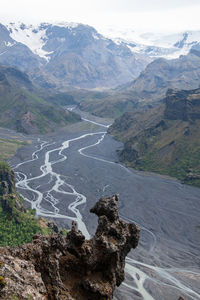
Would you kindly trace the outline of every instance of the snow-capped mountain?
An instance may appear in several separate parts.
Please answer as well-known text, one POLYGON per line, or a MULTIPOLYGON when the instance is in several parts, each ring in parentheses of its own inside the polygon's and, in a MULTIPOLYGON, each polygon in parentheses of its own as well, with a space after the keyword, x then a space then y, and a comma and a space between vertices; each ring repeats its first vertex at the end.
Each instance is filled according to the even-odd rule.
POLYGON ((16 67, 23 71, 27 72, 33 81, 43 87, 58 88, 64 90, 71 88, 81 88, 114 87, 134 80, 144 70, 148 63, 160 57, 169 59, 176 58, 189 52, 191 48, 200 47, 200 31, 191 31, 182 33, 172 34, 139 33, 132 30, 116 31, 117 30, 102 31, 105 35, 100 34, 97 30, 90 26, 77 23, 70 23, 65 22, 55 24, 43 23, 36 25, 28 25, 21 23, 12 23, 5 25, 0 25, 0 64, 11 65, 16 67))
POLYGON ((5 65, 14 66, 18 68, 23 71, 28 72, 33 69, 38 69, 43 63, 43 59, 39 56, 35 54, 24 44, 20 42, 19 42, 11 37, 11 34, 4 25, 0 24, 0 64, 5 65))
POLYGON ((101 32, 106 36, 110 38, 114 41, 119 44, 123 44, 127 45, 132 52, 147 55, 153 58, 153 59, 163 57, 161 58, 172 59, 177 58, 181 55, 185 55, 188 54, 191 48, 199 45, 200 41, 200 31, 188 31, 184 32, 167 34, 165 33, 147 33, 137 32, 131 29, 117 30, 113 28, 104 28, 101 32))
MULTIPOLYGON (((50 56, 53 52, 49 52, 44 50, 46 44, 50 36, 49 35, 47 30, 51 25, 47 23, 43 23, 35 26, 31 24, 27 25, 23 24, 25 23, 9 23, 6 27, 10 33, 10 37, 14 40, 25 45, 35 54, 48 61, 50 60, 50 56)), ((70 23, 65 22, 61 23, 58 23, 54 25, 62 28, 66 28, 70 30, 79 26, 79 24, 77 23, 70 23)), ((64 38, 60 38, 60 42, 64 42, 64 38)), ((59 37, 58 40, 59 42, 59 37)))
POLYGON ((119 45, 110 39, 105 37, 100 34, 92 27, 87 25, 72 23, 65 23, 53 24, 43 23, 36 26, 19 23, 11 23, 5 26, 1 25, 0 30, 1 41, 0 46, 0 63, 15 66, 29 74, 34 81, 44 87, 52 87, 62 89, 77 87, 81 88, 113 87, 131 80, 137 77, 140 73, 151 60, 146 56, 132 52, 129 47, 123 44, 119 45))

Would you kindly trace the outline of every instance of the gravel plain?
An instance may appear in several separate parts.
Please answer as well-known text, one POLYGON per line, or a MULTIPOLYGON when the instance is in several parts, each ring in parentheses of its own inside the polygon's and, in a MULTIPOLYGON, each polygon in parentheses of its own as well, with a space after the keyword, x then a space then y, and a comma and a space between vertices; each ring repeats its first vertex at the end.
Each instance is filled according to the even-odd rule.
MULTIPOLYGON (((22 173, 18 180, 22 180, 25 173, 29 181, 27 183, 29 187, 42 193, 43 198, 37 210, 38 214, 42 211, 48 211, 52 218, 61 226, 70 227, 72 218, 79 218, 69 207, 72 202, 76 201, 77 195, 83 196, 86 201, 76 207, 80 215, 81 221, 85 224, 90 235, 94 234, 97 223, 97 218, 88 211, 100 197, 120 194, 119 207, 120 215, 125 221, 137 223, 141 229, 141 236, 139 246, 128 255, 126 269, 126 280, 116 291, 115 300, 138 300, 142 299, 149 300, 177 300, 179 296, 184 296, 188 300, 200 300, 200 189, 181 184, 179 181, 154 174, 133 171, 126 168, 119 163, 116 150, 122 147, 122 144, 116 141, 110 136, 106 134, 106 126, 110 123, 103 120, 97 120, 93 117, 93 121, 102 122, 103 126, 85 121, 68 127, 51 134, 44 136, 31 137, 32 143, 20 149, 10 161, 11 166, 15 167, 22 162, 27 161, 15 169, 16 174, 22 173), (49 152, 49 161, 53 174, 59 174, 60 178, 66 183, 57 190, 54 189, 56 179, 51 172, 42 176, 41 168, 45 163, 47 152, 49 152), (62 154, 56 149, 60 149, 63 143, 74 139, 67 148, 63 149, 62 154), (70 194, 72 185, 77 194, 70 194), (37 151, 37 159, 33 159, 32 154, 37 151), (56 217, 55 209, 62 216, 56 217), (83 139, 78 137, 86 135, 83 139), (41 143, 45 143, 42 149, 41 143), (48 192, 52 195, 47 197, 48 192)), ((30 206, 37 198, 29 188, 23 189, 19 187, 19 192, 30 201, 25 204, 30 206)))

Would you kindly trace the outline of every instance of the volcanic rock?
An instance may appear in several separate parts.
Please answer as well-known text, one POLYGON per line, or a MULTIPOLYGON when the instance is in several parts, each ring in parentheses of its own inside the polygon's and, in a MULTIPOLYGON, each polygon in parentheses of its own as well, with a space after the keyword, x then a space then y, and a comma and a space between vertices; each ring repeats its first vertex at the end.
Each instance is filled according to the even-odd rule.
POLYGON ((12 295, 21 299, 26 299, 30 295, 35 300, 43 299, 56 300, 109 300, 113 298, 113 294, 115 287, 120 285, 124 279, 125 258, 131 249, 137 247, 139 239, 139 229, 135 224, 127 223, 120 219, 117 208, 118 196, 116 195, 106 198, 101 198, 90 211, 99 217, 97 230, 93 238, 86 240, 83 234, 77 228, 76 222, 73 222, 71 231, 65 237, 60 234, 54 234, 50 236, 35 235, 34 239, 32 243, 13 248, 0 248, 0 252, 2 264, 0 271, 0 276, 5 280, 5 285, 0 288, 0 298, 3 300, 7 299, 12 295), (14 282, 14 288, 11 287, 11 282, 14 282), (32 279, 30 284, 30 274, 32 274, 32 279))

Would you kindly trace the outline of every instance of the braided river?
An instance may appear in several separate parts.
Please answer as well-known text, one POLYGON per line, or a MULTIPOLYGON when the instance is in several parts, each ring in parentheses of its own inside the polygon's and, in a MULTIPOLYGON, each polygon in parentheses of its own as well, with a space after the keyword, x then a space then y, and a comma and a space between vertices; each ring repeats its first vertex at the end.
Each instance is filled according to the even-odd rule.
POLYGON ((31 136, 32 143, 20 149, 14 157, 9 161, 16 174, 17 188, 24 198, 26 205, 35 209, 37 216, 41 216, 55 220, 59 226, 70 228, 72 220, 76 221, 80 229, 88 239, 94 234, 98 219, 88 211, 100 197, 119 194, 119 211, 121 218, 128 222, 134 222, 141 228, 141 236, 139 246, 129 254, 126 260, 126 279, 122 285, 116 289, 114 299, 119 300, 143 299, 148 300, 178 300, 179 295, 188 300, 200 300, 200 189, 181 184, 180 182, 166 177, 150 173, 138 172, 128 169, 119 162, 116 152, 122 145, 106 133, 110 124, 105 120, 100 120, 93 117, 84 115, 81 122, 45 136, 31 136))

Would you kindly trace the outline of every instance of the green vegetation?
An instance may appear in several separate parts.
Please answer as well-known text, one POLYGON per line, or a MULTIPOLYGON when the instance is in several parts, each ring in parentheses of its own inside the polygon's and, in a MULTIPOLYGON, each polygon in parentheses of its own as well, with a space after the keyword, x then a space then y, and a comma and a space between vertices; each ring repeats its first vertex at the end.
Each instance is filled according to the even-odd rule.
POLYGON ((200 180, 199 176, 200 172, 200 145, 196 146, 189 146, 184 143, 178 143, 176 150, 176 157, 173 162, 171 162, 168 164, 160 160, 158 156, 159 149, 155 149, 152 151, 144 155, 140 163, 136 165, 134 163, 129 165, 136 167, 141 170, 155 172, 161 174, 169 175, 169 176, 177 178, 188 184, 200 187, 200 180))
POLYGON ((19 245, 25 243, 31 242, 34 234, 39 233, 47 235, 51 233, 51 229, 45 224, 44 220, 41 227, 41 220, 35 218, 35 210, 21 210, 15 207, 16 197, 12 195, 6 197, 7 206, 6 211, 2 206, 2 196, 0 196, 0 246, 14 246, 19 245))
POLYGON ((27 144, 26 143, 26 142, 21 141, 17 139, 8 139, 0 138, 0 161, 4 161, 8 159, 10 157, 14 155, 17 149, 27 144))
POLYGON ((81 110, 89 112, 95 115, 100 117, 111 118, 116 118, 120 116, 125 112, 134 110, 137 105, 138 105, 136 101, 127 93, 121 94, 112 94, 112 92, 111 91, 109 96, 109 94, 105 94, 105 96, 102 92, 102 99, 101 97, 95 98, 95 96, 85 99, 78 105, 81 110))
MULTIPOLYGON (((58 104, 51 104, 48 101, 48 94, 43 93, 35 87, 33 87, 32 83, 26 78, 25 74, 18 71, 15 68, 1 67, 0 86, 0 126, 13 129, 28 134, 46 133, 55 130, 56 127, 60 127, 80 121, 80 117, 74 113, 65 110, 58 104)), ((61 102, 68 101, 72 101, 74 99, 64 94, 56 94, 55 98, 53 97, 54 102, 57 98, 61 102)))
POLYGON ((35 219, 35 210, 25 210, 22 206, 23 198, 16 192, 14 182, 14 174, 11 169, 9 165, 5 162, 0 162, 0 246, 14 246, 30 242, 36 233, 48 234, 53 230, 48 227, 45 221, 40 219, 35 219))
POLYGON ((64 106, 72 105, 76 105, 77 104, 74 100, 74 98, 71 94, 65 93, 56 93, 51 95, 45 96, 44 94, 44 96, 46 100, 47 101, 54 104, 64 106))
MULTIPOLYGON (((11 128, 20 132, 27 133, 41 133, 43 134, 53 130, 57 127, 61 126, 61 127, 75 122, 80 121, 80 117, 72 112, 66 111, 62 108, 53 104, 49 104, 42 99, 36 96, 25 90, 23 92, 16 95, 10 95, 6 103, 6 107, 0 105, 0 126, 5 127, 11 128), (5 110, 9 111, 14 117, 10 118, 9 115, 5 114, 5 110)), ((1 96, 0 101, 1 103, 1 96)))
MULTIPOLYGON (((0 207, 0 246, 12 246, 19 245, 25 243, 31 242, 32 239, 34 234, 38 232, 42 232, 42 231, 37 220, 35 219, 32 211, 26 211, 26 213, 18 211, 19 210, 13 208, 13 214, 11 217, 9 213, 8 213, 4 211, 2 207, 0 207)), ((8 201, 10 201, 10 205, 12 203, 11 198, 8 198, 8 201)), ((1 202, 1 197, 0 200, 1 202)))
POLYGON ((185 124, 175 121, 165 122, 168 128, 159 130, 158 128, 144 131, 143 134, 139 135, 134 139, 130 140, 125 144, 125 148, 120 152, 121 159, 129 166, 139 170, 154 172, 177 178, 188 184, 200 187, 200 140, 197 122, 192 126, 194 132, 189 136, 185 136, 184 133, 188 127, 188 123, 185 124), (137 157, 131 156, 130 151, 131 147, 137 151, 137 157))
POLYGON ((11 171, 11 169, 8 163, 3 161, 0 161, 0 176, 1 176, 5 173, 7 173, 11 171))

